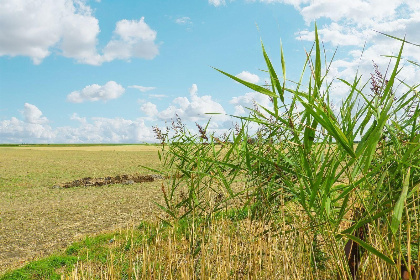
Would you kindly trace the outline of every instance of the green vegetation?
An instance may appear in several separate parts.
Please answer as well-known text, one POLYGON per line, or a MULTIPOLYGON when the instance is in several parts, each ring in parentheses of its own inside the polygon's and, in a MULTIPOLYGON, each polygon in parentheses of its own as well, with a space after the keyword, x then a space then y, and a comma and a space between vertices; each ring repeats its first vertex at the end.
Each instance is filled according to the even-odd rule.
MULTIPOLYGON (((327 81, 330 62, 322 66, 320 43, 315 28, 315 42, 312 50, 308 53, 303 73, 293 88, 287 86, 285 57, 281 53, 282 74, 279 78, 262 44, 263 53, 272 85, 262 87, 242 80, 221 70, 216 70, 253 90, 269 96, 272 101, 273 108, 255 107, 249 117, 238 117, 242 123, 223 140, 207 133, 207 127, 198 126, 199 134, 192 134, 179 122, 173 126, 175 137, 160 134, 162 141, 170 144, 161 158, 170 171, 177 170, 172 182, 164 192, 165 204, 161 207, 173 219, 182 219, 187 216, 202 217, 208 222, 214 213, 225 209, 227 203, 233 200, 240 201, 240 205, 251 206, 253 218, 265 223, 275 230, 284 203, 294 205, 301 213, 297 215, 307 221, 306 238, 312 240, 313 252, 324 252, 313 257, 311 266, 316 270, 323 268, 324 256, 328 251, 330 260, 338 264, 339 269, 332 273, 351 278, 350 273, 343 250, 345 241, 351 240, 366 251, 365 258, 377 257, 384 266, 381 277, 391 280, 392 270, 399 270, 401 262, 407 266, 419 261, 418 244, 420 240, 419 222, 420 164, 420 96, 417 90, 419 85, 409 86, 398 77, 404 44, 403 40, 399 54, 394 59, 394 67, 388 78, 383 76, 375 64, 375 73, 370 80, 370 91, 357 73, 353 81, 340 80, 349 88, 347 96, 338 109, 334 111, 330 104, 331 82, 327 81), (306 88, 302 81, 307 69, 310 77, 306 88), (235 190, 232 186, 240 180, 245 187, 235 190)), ((291 231, 299 229, 290 223, 291 231)))
POLYGON ((69 266, 73 265, 77 262, 77 258, 70 256, 50 256, 50 257, 37 261, 32 262, 24 267, 3 275, 0 279, 5 280, 14 280, 37 279, 61 279, 61 276, 55 270, 65 266, 69 266))

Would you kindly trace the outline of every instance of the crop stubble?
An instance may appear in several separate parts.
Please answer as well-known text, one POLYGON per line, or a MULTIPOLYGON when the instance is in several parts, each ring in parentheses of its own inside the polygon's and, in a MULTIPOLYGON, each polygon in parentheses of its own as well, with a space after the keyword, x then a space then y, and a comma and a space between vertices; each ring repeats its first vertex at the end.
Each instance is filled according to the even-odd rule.
POLYGON ((138 165, 153 167, 158 165, 157 151, 158 147, 150 146, 131 145, 129 146, 58 147, 0 147, 0 274, 7 269, 18 267, 33 259, 53 253, 85 235, 107 231, 146 219, 150 219, 158 211, 152 201, 161 201, 160 181, 125 185, 121 184, 63 189, 52 188, 53 185, 87 177, 97 177, 116 176, 122 174, 149 174, 138 165))

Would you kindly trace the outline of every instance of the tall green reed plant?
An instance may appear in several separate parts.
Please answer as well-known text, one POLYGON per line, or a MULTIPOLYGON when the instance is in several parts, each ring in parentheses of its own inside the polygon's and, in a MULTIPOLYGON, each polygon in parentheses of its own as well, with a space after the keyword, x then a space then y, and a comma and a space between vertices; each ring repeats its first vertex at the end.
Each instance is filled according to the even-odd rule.
POLYGON ((224 208, 231 199, 236 198, 252 210, 253 218, 273 219, 284 198, 297 204, 307 217, 311 236, 315 243, 322 238, 338 258, 344 258, 339 245, 343 238, 352 240, 390 265, 395 267, 397 256, 403 255, 403 247, 412 244, 405 231, 409 228, 410 236, 419 239, 418 228, 409 227, 410 217, 403 214, 410 212, 419 202, 420 176, 420 95, 417 89, 419 85, 410 86, 399 78, 403 48, 406 43, 403 39, 390 76, 384 78, 377 68, 370 81, 371 89, 366 88, 369 83, 362 84, 362 76, 357 73, 352 81, 341 80, 348 88, 348 94, 337 111, 333 110, 330 101, 331 83, 326 80, 331 62, 323 64, 318 33, 315 25, 315 40, 313 48, 308 52, 302 73, 294 88, 287 86, 285 57, 281 48, 281 77, 277 74, 262 43, 263 55, 271 81, 268 88, 247 82, 218 69, 221 73, 255 91, 270 97, 272 101, 272 108, 262 107, 251 109, 248 117, 239 117, 241 125, 229 133, 224 142, 213 135, 207 135, 206 128, 199 127, 199 134, 194 134, 184 128, 180 130, 173 124, 175 135, 164 139, 170 144, 163 151, 162 160, 171 175, 171 184, 164 188, 165 204, 160 207, 173 218, 196 217, 209 217, 224 208), (395 246, 384 245, 382 252, 353 233, 358 229, 366 227, 381 234, 385 226, 387 234, 382 240, 383 244, 398 244, 395 246), (356 209, 362 209, 360 218, 348 224, 356 209), (403 94, 397 95, 395 89, 397 83, 405 87, 403 94), (238 190, 231 187, 240 179, 245 185, 238 190), (259 126, 256 134, 249 133, 250 125, 259 126), (309 75, 307 87, 302 84, 307 70, 309 75))

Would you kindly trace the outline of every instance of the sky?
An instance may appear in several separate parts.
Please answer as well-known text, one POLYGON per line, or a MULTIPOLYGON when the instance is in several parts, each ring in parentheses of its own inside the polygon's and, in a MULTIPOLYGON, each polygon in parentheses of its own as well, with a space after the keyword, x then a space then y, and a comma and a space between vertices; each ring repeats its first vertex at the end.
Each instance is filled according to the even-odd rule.
MULTIPOLYGON (((156 142, 153 126, 166 127, 177 115, 190 127, 206 124, 211 116, 209 130, 220 134, 232 127, 237 120, 229 115, 247 115, 247 108, 257 103, 263 106, 270 106, 269 98, 253 91, 217 72, 214 67, 251 82, 264 85, 268 78, 261 48, 261 40, 276 69, 281 74, 280 43, 284 51, 288 78, 295 81, 299 79, 306 56, 305 51, 310 50, 314 39, 315 21, 328 59, 337 51, 329 75, 333 83, 332 100, 338 104, 349 92, 337 78, 352 80, 357 70, 367 80, 375 63, 385 72, 390 60, 386 55, 395 55, 402 43, 382 35, 376 31, 399 37, 420 45, 420 0, 181 0, 0 0, 0 143, 133 143, 156 142), (205 113, 221 113, 212 116, 205 113)), ((420 69, 408 63, 404 63, 402 73, 409 84, 420 81, 420 69)), ((404 60, 420 61, 420 47, 405 45, 404 60)))

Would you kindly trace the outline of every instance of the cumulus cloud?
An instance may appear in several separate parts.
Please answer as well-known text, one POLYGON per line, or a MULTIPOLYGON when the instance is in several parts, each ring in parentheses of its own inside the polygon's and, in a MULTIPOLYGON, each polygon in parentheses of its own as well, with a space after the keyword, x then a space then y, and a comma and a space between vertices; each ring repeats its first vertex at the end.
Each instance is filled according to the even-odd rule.
POLYGON ((328 18, 334 21, 338 21, 342 19, 349 21, 356 21, 362 24, 370 23, 372 20, 381 21, 385 19, 393 19, 396 15, 396 8, 405 2, 402 0, 357 0, 353 1, 337 0, 320 0, 311 2, 311 4, 302 8, 301 13, 305 20, 309 22, 322 17, 328 18))
POLYGON ((75 127, 66 126, 53 129, 49 124, 48 120, 34 104, 25 103, 23 111, 23 121, 13 116, 11 119, 0 121, 0 143, 124 143, 155 142, 154 135, 151 127, 146 124, 143 119, 131 120, 120 118, 102 118, 96 117, 88 120, 84 117, 81 117, 75 113, 70 118, 79 124, 75 127))
POLYGON ((156 89, 156 87, 148 87, 137 85, 131 85, 133 86, 128 86, 129 88, 133 88, 138 90, 142 92, 145 92, 150 91, 156 89))
POLYGON ((18 143, 47 142, 56 137, 56 133, 48 124, 49 121, 35 105, 27 103, 25 103, 24 108, 22 112, 24 120, 20 120, 14 116, 10 120, 6 120, 0 121, 0 142, 5 143, 18 143))
POLYGON ((255 84, 259 82, 260 80, 259 76, 255 74, 253 74, 247 71, 243 71, 237 75, 235 76, 237 77, 248 82, 253 83, 255 84))
POLYGON ((155 43, 156 31, 152 30, 145 22, 143 17, 137 21, 122 20, 117 22, 114 37, 106 46, 101 55, 97 49, 98 41, 98 35, 100 31, 98 19, 94 17, 92 9, 81 0, 46 0, 42 1, 32 0, 5 0, 0 2, 0 56, 29 56, 35 64, 39 64, 55 49, 59 55, 74 59, 79 63, 97 65, 116 59, 128 60, 132 57, 151 59, 158 54, 158 47, 155 43))
POLYGON ((109 81, 103 86, 97 84, 89 85, 80 91, 74 91, 70 93, 67 97, 67 101, 74 103, 81 103, 87 101, 101 101, 99 100, 105 101, 118 98, 125 92, 125 89, 120 85, 113 81, 109 81))
POLYGON ((48 122, 48 120, 43 114, 35 105, 27 103, 25 103, 23 112, 24 118, 26 123, 35 124, 43 124, 48 122))
MULTIPOLYGON (((380 49, 385 49, 389 43, 390 39, 374 31, 376 30, 391 35, 402 37, 406 36, 406 40, 419 43, 420 39, 418 31, 420 28, 420 2, 416 0, 356 0, 352 1, 342 0, 319 0, 315 1, 307 0, 244 0, 247 2, 259 2, 268 4, 272 4, 276 3, 293 5, 308 25, 315 20, 321 19, 325 19, 326 23, 318 27, 318 32, 323 43, 330 43, 334 46, 348 46, 362 48, 367 41, 368 48, 372 45, 381 45, 380 49)), ((301 40, 314 41, 314 35, 313 28, 302 30, 296 33, 296 39, 301 40)), ((418 50, 412 51, 408 45, 406 53, 417 58, 420 56, 418 50)), ((208 1, 216 6, 226 4, 226 1, 212 0, 208 1)), ((395 52, 393 48, 390 52, 395 52)), ((398 44, 391 43, 393 46, 398 44)))
MULTIPOLYGON (((189 128, 195 130, 194 122, 204 123, 211 119, 209 126, 209 131, 219 134, 226 132, 232 125, 233 119, 226 115, 225 108, 209 95, 199 96, 197 84, 193 84, 189 90, 189 95, 175 98, 166 109, 159 111, 155 103, 141 100, 140 110, 146 116, 133 120, 118 118, 108 118, 98 117, 86 118, 75 113, 69 117, 75 125, 52 128, 48 119, 36 105, 25 103, 23 107, 21 120, 15 117, 0 122, 0 143, 123 143, 156 142, 151 124, 145 123, 152 121, 154 125, 170 121, 178 115, 189 128), (220 115, 209 115, 205 113, 220 113, 220 115)), ((255 103, 270 108, 271 104, 269 97, 256 92, 251 92, 234 98, 228 103, 234 107, 236 116, 247 114, 245 107, 253 107, 255 103)), ((85 100, 97 98, 88 94, 86 90, 85 95, 79 97, 85 100)))
MULTIPOLYGON (((301 7, 300 12, 307 23, 324 17, 331 21, 319 28, 319 32, 321 39, 325 42, 330 42, 334 45, 352 45, 362 47, 365 42, 376 44, 385 41, 389 42, 384 36, 379 34, 375 30, 392 35, 402 37, 405 35, 407 39, 417 41, 420 39, 417 31, 420 27, 420 6, 413 1, 393 0, 387 0, 383 1, 375 0, 358 0, 349 2, 342 0, 320 0, 301 7)), ((314 37, 313 31, 304 30, 297 33, 297 38, 312 41, 314 37)))
POLYGON ((168 121, 175 118, 177 114, 183 121, 188 122, 193 121, 191 122, 208 120, 210 117, 207 113, 220 113, 220 115, 213 115, 211 118, 217 121, 225 121, 229 119, 226 115, 226 111, 221 104, 213 100, 211 95, 198 96, 198 88, 196 84, 193 84, 189 90, 190 96, 188 97, 176 97, 167 108, 161 111, 158 111, 156 105, 150 102, 145 103, 141 106, 141 110, 148 116, 159 120, 168 121))
MULTIPOLYGON (((342 0, 319 0, 301 5, 298 9, 306 23, 322 18, 327 22, 317 28, 320 38, 326 46, 346 46, 347 55, 339 55, 331 65, 329 79, 338 78, 349 80, 353 79, 356 72, 363 77, 362 83, 367 81, 374 70, 372 60, 378 67, 384 74, 389 66, 392 68, 395 61, 383 55, 397 55, 402 42, 387 37, 378 32, 387 34, 401 38, 405 36, 406 40, 418 44, 420 43, 420 37, 418 31, 420 27, 420 5, 418 1, 390 0, 381 1, 377 0, 356 0, 351 2, 342 0)), ((409 84, 417 84, 420 70, 406 63, 405 58, 420 62, 420 54, 418 47, 406 44, 404 48, 402 64, 404 68, 411 70, 404 74, 405 82, 409 84)), ((334 81, 332 85, 333 95, 336 99, 344 97, 350 90, 340 82, 334 81)), ((296 33, 296 40, 314 41, 314 31, 306 29, 296 33)))
POLYGON ((98 20, 92 16, 88 15, 75 14, 73 15, 62 19, 62 39, 59 45, 62 51, 63 56, 76 59, 80 63, 84 63, 93 65, 97 65, 102 63, 101 55, 97 51, 96 46, 98 42, 97 37, 100 31, 98 20))
POLYGON ((245 108, 254 108, 255 105, 260 106, 271 109, 272 107, 272 103, 270 99, 267 95, 262 94, 258 92, 250 92, 241 96, 233 97, 229 102, 229 103, 234 105, 235 111, 234 115, 242 116, 246 114, 246 112, 245 108))
POLYGON ((80 117, 78 114, 74 113, 70 119, 78 122, 80 126, 74 127, 58 127, 56 130, 57 137, 53 141, 65 143, 127 143, 150 142, 155 142, 154 135, 151 127, 146 124, 143 119, 129 120, 122 118, 110 118, 94 117, 88 120, 84 117, 80 117))
POLYGON ((190 95, 192 96, 197 95, 198 89, 198 88, 197 84, 193 84, 189 90, 190 95))
POLYGON ((60 127, 56 129, 57 133, 57 137, 55 141, 66 143, 127 143, 150 142, 155 141, 153 132, 151 128, 145 124, 144 120, 140 119, 134 120, 129 120, 121 118, 98 118, 100 117, 91 118, 88 122, 86 119, 75 116, 81 120, 79 127, 60 127))
POLYGON ((0 2, 0 55, 6 55, 15 56, 19 55, 28 56, 32 59, 35 64, 41 63, 44 58, 50 55, 50 49, 60 43, 63 55, 75 58, 79 61, 84 62, 89 57, 93 57, 97 56, 96 49, 96 37, 99 32, 98 20, 91 13, 91 9, 80 1, 52 0, 39 1, 31 0, 6 0, 0 2))
POLYGON ((133 57, 148 59, 152 59, 159 54, 158 47, 155 42, 157 32, 151 29, 148 24, 145 23, 144 16, 139 21, 133 20, 122 20, 117 22, 115 31, 114 32, 114 39, 109 42, 104 49, 104 53, 103 57, 104 61, 111 61, 115 59, 120 59, 127 60, 133 57))
POLYGON ((147 103, 142 104, 140 109, 141 109, 142 113, 143 111, 147 116, 152 117, 156 116, 158 114, 158 110, 156 105, 150 102, 145 102, 147 103))

